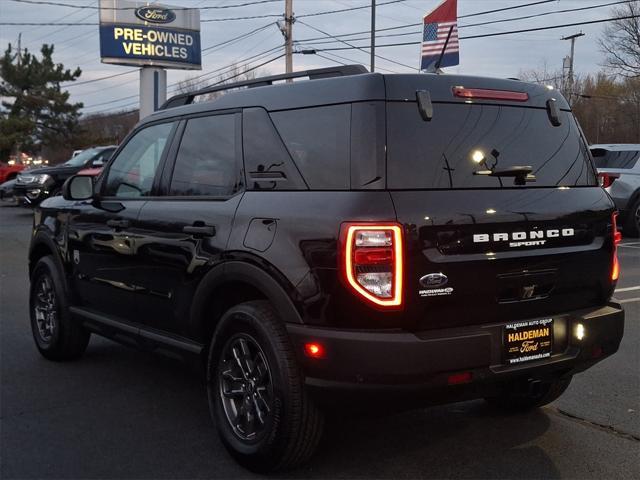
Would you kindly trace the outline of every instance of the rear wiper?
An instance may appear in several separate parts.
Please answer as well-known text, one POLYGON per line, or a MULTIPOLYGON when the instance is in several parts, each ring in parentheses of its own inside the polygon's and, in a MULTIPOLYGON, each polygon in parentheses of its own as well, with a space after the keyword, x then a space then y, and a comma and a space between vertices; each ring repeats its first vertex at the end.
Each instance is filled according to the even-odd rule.
POLYGON ((532 174, 533 170, 531 166, 514 166, 502 169, 480 170, 474 172, 474 175, 480 175, 503 178, 504 177, 514 177, 514 185, 524 185, 528 182, 536 182, 536 177, 532 174))

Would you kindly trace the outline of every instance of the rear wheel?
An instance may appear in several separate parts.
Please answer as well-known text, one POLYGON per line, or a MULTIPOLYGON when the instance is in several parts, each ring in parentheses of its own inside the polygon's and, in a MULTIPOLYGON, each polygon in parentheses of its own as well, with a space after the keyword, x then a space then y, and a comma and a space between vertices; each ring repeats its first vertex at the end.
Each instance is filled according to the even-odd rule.
POLYGON ((90 334, 73 319, 68 310, 68 302, 63 287, 63 280, 58 271, 53 260, 49 255, 38 260, 31 277, 30 298, 30 312, 32 332, 37 348, 43 356, 51 360, 68 360, 76 358, 83 354, 87 346, 90 334))
POLYGON ((320 439, 324 419, 305 392, 293 349, 284 326, 269 303, 264 301, 252 301, 235 306, 225 313, 214 334, 207 363, 207 384, 210 410, 223 444, 240 464, 253 471, 264 472, 293 467, 307 460, 313 453, 320 439))
POLYGON ((544 406, 552 402, 561 396, 568 387, 571 381, 571 377, 545 382, 524 382, 520 380, 512 382, 506 384, 498 395, 491 397, 485 399, 490 404, 501 409, 512 412, 525 411, 544 406))
POLYGON ((640 197, 634 203, 632 207, 629 211, 629 215, 626 222, 624 226, 624 232, 623 232, 625 236, 638 237, 640 236, 640 197))

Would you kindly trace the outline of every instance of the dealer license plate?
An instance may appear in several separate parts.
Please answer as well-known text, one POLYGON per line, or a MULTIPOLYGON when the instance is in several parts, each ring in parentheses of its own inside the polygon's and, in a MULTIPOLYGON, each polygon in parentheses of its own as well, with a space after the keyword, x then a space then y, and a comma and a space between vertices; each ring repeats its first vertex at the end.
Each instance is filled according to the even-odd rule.
POLYGON ((504 326, 504 342, 506 363, 511 364, 516 364, 524 362, 546 358, 551 356, 553 343, 553 319, 549 318, 545 319, 530 320, 512 323, 504 326))

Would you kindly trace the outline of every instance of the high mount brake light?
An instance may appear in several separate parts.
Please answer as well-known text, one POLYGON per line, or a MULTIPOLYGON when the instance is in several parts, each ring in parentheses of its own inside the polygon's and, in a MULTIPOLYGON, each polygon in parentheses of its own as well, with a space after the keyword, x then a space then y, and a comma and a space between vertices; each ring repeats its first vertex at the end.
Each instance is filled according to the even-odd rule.
POLYGON ((457 97, 467 99, 478 99, 499 100, 525 102, 530 98, 526 92, 521 92, 502 90, 467 88, 460 86, 453 88, 453 94, 457 97))
POLYGON ((347 223, 342 225, 340 239, 340 266, 345 281, 352 290, 372 304, 380 308, 391 309, 399 309, 402 305, 403 291, 403 247, 402 230, 399 225, 390 223, 347 223))
POLYGON ((612 213, 612 224, 613 248, 612 266, 611 275, 611 279, 613 283, 618 280, 620 271, 619 262, 617 254, 617 245, 621 242, 622 238, 622 234, 618 231, 617 227, 617 223, 618 211, 612 213))
POLYGON ((598 175, 598 181, 601 187, 603 188, 607 188, 612 185, 617 178, 619 178, 619 174, 612 174, 604 172, 599 172, 598 175))

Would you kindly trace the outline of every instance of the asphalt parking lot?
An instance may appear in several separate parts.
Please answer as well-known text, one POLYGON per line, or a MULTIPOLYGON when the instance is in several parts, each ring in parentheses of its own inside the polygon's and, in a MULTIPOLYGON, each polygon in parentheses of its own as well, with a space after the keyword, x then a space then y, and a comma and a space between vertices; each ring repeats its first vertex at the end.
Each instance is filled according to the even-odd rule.
MULTIPOLYGON (((217 438, 209 418, 203 381, 196 371, 179 362, 151 354, 141 353, 93 336, 84 359, 70 363, 51 363, 39 356, 33 344, 28 321, 26 259, 32 212, 21 208, 0 205, 0 438, 1 478, 141 478, 252 478, 227 455, 217 438)), ((626 308, 626 331, 619 353, 577 377, 562 398, 535 413, 504 416, 478 400, 382 417, 361 417, 330 422, 320 450, 309 465, 285 475, 294 478, 640 478, 640 240, 626 239, 620 249, 622 275, 616 295, 626 308)))

